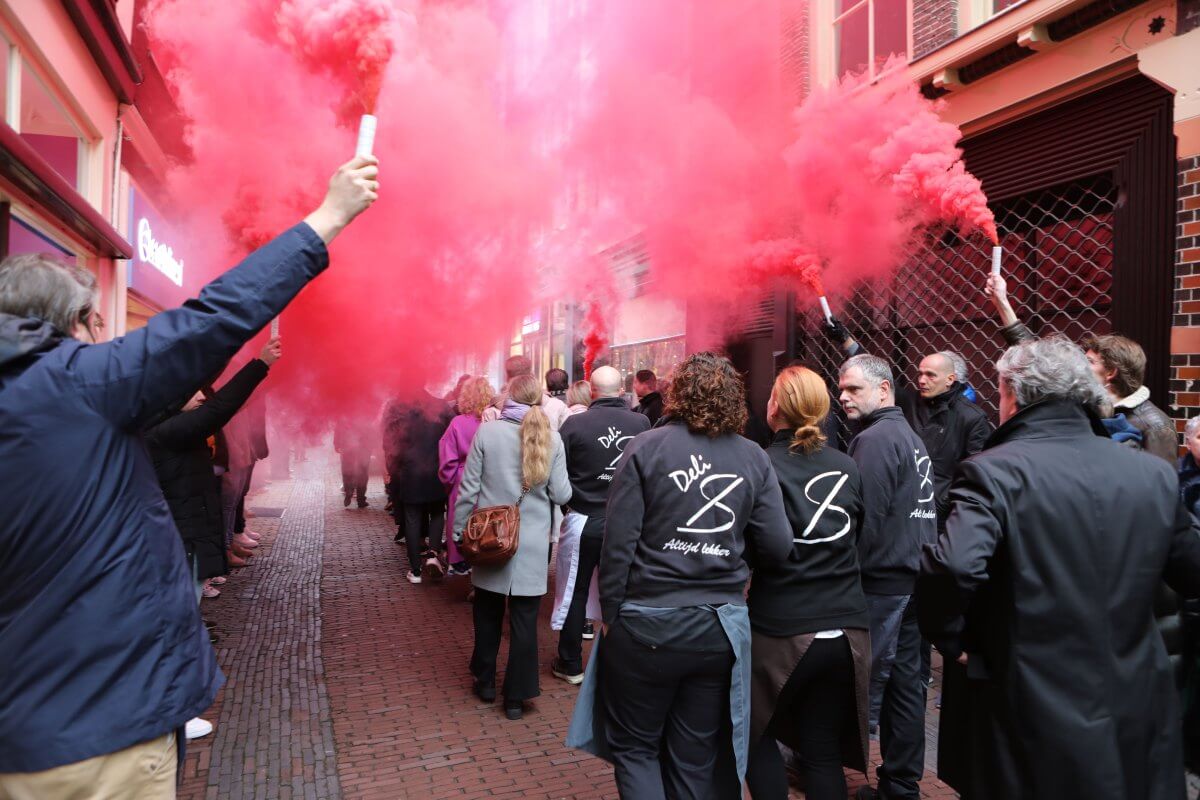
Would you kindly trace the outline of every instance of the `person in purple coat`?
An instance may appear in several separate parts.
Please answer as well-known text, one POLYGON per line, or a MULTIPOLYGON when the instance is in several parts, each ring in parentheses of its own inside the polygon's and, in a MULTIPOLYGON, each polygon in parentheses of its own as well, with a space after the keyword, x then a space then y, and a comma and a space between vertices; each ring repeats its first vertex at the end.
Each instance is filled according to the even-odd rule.
MULTIPOLYGON (((439 478, 449 491, 448 508, 453 509, 473 438, 480 425, 482 412, 491 404, 495 391, 484 377, 475 377, 462 384, 457 401, 458 414, 454 417, 439 442, 439 478)), ((450 575, 466 575, 471 571, 453 541, 453 513, 447 515, 445 537, 450 575)))

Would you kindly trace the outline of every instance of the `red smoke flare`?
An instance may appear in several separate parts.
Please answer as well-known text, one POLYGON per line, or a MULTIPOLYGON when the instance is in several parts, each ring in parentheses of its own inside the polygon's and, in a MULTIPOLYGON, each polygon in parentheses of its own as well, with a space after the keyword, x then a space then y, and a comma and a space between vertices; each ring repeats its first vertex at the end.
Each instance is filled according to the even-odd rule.
POLYGON ((608 329, 597 304, 590 302, 585 320, 588 330, 583 340, 585 347, 585 355, 583 367, 585 380, 590 379, 594 364, 597 358, 608 344, 608 329))
POLYGON ((779 95, 780 0, 610 0, 582 5, 578 15, 545 15, 545 4, 531 0, 410 0, 421 12, 415 20, 396 10, 404 0, 156 0, 148 5, 147 25, 180 107, 192 122, 188 140, 195 158, 171 176, 178 207, 190 210, 189 240, 180 246, 193 270, 213 272, 313 210, 332 169, 350 156, 358 113, 379 106, 382 199, 333 245, 331 267, 283 315, 286 356, 272 372, 277 397, 312 420, 332 419, 355 408, 377 408, 380 397, 440 380, 462 356, 488 357, 530 310, 555 299, 585 305, 589 370, 617 328, 620 298, 588 290, 596 253, 635 236, 641 241, 639 289, 689 308, 688 329, 753 303, 748 294, 777 279, 838 293, 858 281, 889 276, 922 226, 948 224, 994 232, 979 185, 962 167, 957 128, 938 119, 938 108, 896 75, 867 86, 861 78, 813 91, 789 119, 779 95), (572 245, 548 257, 543 244, 550 230, 572 245))
POLYGON ((339 110, 339 116, 348 123, 363 113, 374 113, 387 66, 395 49, 394 35, 397 13, 389 0, 278 0, 279 4, 274 19, 280 41, 291 49, 300 61, 311 70, 331 73, 348 94, 347 101, 339 110))
POLYGON ((763 285, 774 279, 782 279, 797 282, 810 290, 815 296, 824 296, 825 292, 822 280, 822 271, 819 258, 802 244, 794 239, 761 240, 750 246, 746 265, 747 277, 756 285, 763 285))

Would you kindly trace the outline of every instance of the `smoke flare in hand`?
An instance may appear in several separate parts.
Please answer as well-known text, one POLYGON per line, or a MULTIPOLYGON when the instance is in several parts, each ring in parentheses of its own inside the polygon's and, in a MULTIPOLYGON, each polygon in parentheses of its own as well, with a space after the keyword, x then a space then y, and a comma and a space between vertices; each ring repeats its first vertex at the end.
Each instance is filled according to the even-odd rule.
POLYGON ((655 325, 622 316, 627 294, 595 292, 590 261, 637 238, 637 307, 643 300, 688 310, 687 333, 720 338, 763 289, 779 279, 820 296, 891 274, 922 227, 949 224, 995 234, 978 182, 965 171, 957 145, 959 130, 897 72, 869 85, 861 77, 811 91, 789 120, 778 94, 780 0, 605 0, 560 19, 535 0, 426 2, 411 0, 256 0, 214 4, 198 0, 157 0, 147 5, 147 27, 180 108, 189 117, 192 160, 169 179, 179 208, 187 209, 191 262, 214 271, 301 219, 318 203, 330 170, 350 152, 360 115, 378 106, 390 133, 377 143, 385 189, 378 204, 333 245, 331 268, 289 307, 289 343, 306 357, 286 360, 271 378, 282 400, 312 419, 329 418, 379 402, 380 394, 419 389, 465 356, 486 358, 531 309, 557 301, 583 307, 587 370, 615 337, 658 335, 655 325), (407 4, 419 9, 419 18, 398 10, 407 4))

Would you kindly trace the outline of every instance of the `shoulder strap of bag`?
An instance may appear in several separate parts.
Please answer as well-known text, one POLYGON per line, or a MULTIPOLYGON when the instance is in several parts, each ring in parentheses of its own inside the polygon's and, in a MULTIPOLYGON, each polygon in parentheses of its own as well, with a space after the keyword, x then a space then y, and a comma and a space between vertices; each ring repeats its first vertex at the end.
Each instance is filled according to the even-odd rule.
POLYGON ((526 496, 532 487, 522 484, 522 488, 521 493, 515 504, 515 506, 519 508, 525 496, 526 496))

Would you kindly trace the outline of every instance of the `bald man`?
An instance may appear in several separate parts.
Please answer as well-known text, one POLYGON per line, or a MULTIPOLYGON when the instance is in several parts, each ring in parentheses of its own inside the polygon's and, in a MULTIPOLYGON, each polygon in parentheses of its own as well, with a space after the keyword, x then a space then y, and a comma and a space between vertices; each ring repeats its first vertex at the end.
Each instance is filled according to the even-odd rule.
POLYGON ((939 532, 943 530, 949 510, 949 486, 959 462, 981 451, 992 431, 992 426, 984 412, 964 396, 967 378, 965 360, 953 351, 941 351, 927 356, 919 363, 916 393, 910 390, 897 393, 897 402, 911 426, 924 443, 929 458, 934 487, 939 532))
POLYGON ((605 522, 604 513, 612 478, 625 447, 634 436, 651 428, 647 416, 630 410, 621 396, 623 385, 622 376, 615 368, 604 366, 595 370, 591 377, 593 401, 586 411, 567 418, 560 429, 569 477, 573 492, 559 545, 561 552, 569 552, 575 535, 579 536, 575 570, 565 578, 571 583, 570 602, 560 634, 559 654, 552 664, 552 674, 572 684, 579 684, 583 679, 582 641, 587 601, 595 570, 599 563, 605 522))

